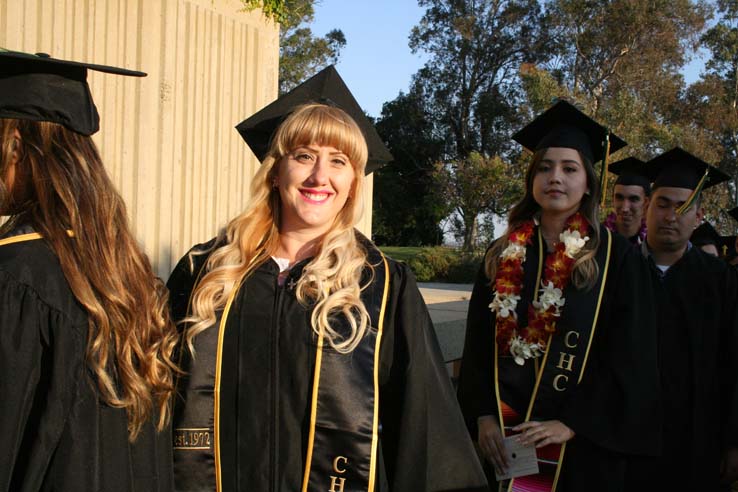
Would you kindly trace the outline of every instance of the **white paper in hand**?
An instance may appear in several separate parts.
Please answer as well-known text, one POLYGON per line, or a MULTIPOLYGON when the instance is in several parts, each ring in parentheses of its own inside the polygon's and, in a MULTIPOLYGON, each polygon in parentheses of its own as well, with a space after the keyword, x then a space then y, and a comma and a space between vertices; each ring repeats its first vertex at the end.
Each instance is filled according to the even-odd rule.
POLYGON ((528 446, 524 446, 517 441, 516 436, 511 436, 504 439, 505 450, 508 460, 508 467, 505 473, 501 474, 495 473, 497 481, 505 480, 522 476, 530 475, 538 473, 539 469, 536 454, 536 448, 532 445, 528 446))

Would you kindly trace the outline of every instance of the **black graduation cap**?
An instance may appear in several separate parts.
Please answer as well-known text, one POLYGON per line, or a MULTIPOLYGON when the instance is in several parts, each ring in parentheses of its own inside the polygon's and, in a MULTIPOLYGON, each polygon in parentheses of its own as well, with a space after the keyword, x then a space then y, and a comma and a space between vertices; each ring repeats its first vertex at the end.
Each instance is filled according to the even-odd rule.
POLYGON ((0 49, 0 118, 8 118, 58 123, 78 133, 85 135, 93 135, 99 128, 99 117, 87 81, 87 71, 92 70, 119 75, 143 77, 146 73, 108 66, 66 60, 56 59, 42 53, 32 54, 0 49))
POLYGON ((710 244, 714 245, 719 251, 723 243, 721 236, 709 222, 704 222, 696 228, 695 228, 690 238, 691 243, 697 247, 710 244))
POLYGON ((513 135, 513 139, 529 150, 534 151, 550 147, 563 147, 577 149, 593 164, 627 145, 624 141, 571 104, 563 100, 559 100, 556 104, 537 117, 530 123, 513 135))
POLYGON ((635 157, 628 157, 613 163, 608 166, 608 170, 612 173, 618 176, 614 184, 629 186, 633 185, 642 187, 646 193, 646 195, 650 194, 651 186, 651 181, 646 175, 645 162, 635 157))
POLYGON ((335 68, 331 65, 282 96, 236 126, 237 130, 259 160, 263 161, 267 154, 272 136, 278 127, 297 106, 312 102, 325 104, 340 108, 353 118, 361 130, 366 140, 368 148, 367 175, 394 159, 371 122, 366 116, 335 68))
POLYGON ((690 208, 702 190, 714 186, 730 179, 728 175, 679 147, 675 147, 646 163, 647 174, 652 181, 654 190, 661 187, 674 187, 694 190, 688 199, 676 212, 682 214, 690 208))

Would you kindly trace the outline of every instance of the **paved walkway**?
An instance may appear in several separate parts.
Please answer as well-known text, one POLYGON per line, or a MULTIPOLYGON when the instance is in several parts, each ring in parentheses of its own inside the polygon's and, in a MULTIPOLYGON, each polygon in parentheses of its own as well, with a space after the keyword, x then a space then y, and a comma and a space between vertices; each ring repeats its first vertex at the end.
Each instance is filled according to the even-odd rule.
POLYGON ((445 361, 450 362, 460 359, 463 349, 467 311, 472 288, 472 284, 419 283, 421 293, 428 307, 445 361))

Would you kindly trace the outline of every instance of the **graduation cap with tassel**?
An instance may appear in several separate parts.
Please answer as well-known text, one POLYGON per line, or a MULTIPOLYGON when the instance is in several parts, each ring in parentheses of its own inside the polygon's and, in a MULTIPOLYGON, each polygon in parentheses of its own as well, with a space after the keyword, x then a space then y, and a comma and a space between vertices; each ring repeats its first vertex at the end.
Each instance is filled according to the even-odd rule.
POLYGON ((368 147, 367 175, 394 159, 374 127, 332 64, 245 120, 235 127, 261 163, 266 157, 272 137, 278 127, 299 105, 315 102, 340 108, 353 118, 363 133, 368 147))
POLYGON ((600 182, 603 198, 608 166, 607 163, 609 155, 626 146, 625 141, 565 100, 559 100, 553 106, 537 117, 530 123, 513 135, 513 139, 529 150, 534 152, 548 147, 563 147, 578 150, 593 166, 598 161, 602 161, 600 177, 600 182))
POLYGON ((699 197, 702 191, 730 179, 730 177, 716 168, 679 147, 675 147, 647 162, 646 167, 648 176, 653 182, 653 190, 663 187, 674 187, 692 190, 686 201, 676 209, 677 214, 682 215, 692 207, 699 197))

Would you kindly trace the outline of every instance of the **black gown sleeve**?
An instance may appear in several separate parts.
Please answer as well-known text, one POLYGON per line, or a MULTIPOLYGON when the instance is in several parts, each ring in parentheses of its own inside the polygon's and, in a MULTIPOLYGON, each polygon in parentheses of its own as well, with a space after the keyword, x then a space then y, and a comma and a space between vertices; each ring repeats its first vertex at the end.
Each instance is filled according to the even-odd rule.
POLYGON ((658 455, 661 449, 661 419, 659 374, 657 363, 657 343, 656 316, 651 274, 645 259, 639 252, 620 237, 613 235, 613 253, 595 335, 592 343, 590 359, 583 378, 563 407, 561 420, 581 436, 601 447, 616 452, 639 455, 658 455))
POLYGON ((51 459, 61 436, 72 406, 78 379, 82 373, 86 326, 77 326, 62 314, 44 303, 33 290, 4 272, 0 272, 0 373, 0 433, 3 437, 3 445, 0 451, 0 491, 41 489, 51 459))
POLYGON ((391 317, 386 318, 389 326, 385 328, 386 338, 383 343, 381 359, 386 364, 391 362, 391 369, 380 394, 380 416, 382 427, 382 448, 390 490, 425 491, 465 491, 486 490, 486 480, 471 442, 468 436, 440 350, 428 311, 412 275, 404 265, 398 264, 392 279, 391 317))
POLYGON ((494 360, 494 329, 492 312, 489 308, 492 298, 492 290, 482 263, 478 272, 474 285, 468 309, 465 340, 458 386, 458 399, 471 436, 476 440, 477 434, 477 418, 486 415, 498 415, 493 377, 494 373, 492 365, 494 360))

